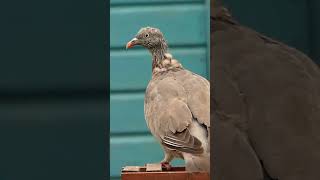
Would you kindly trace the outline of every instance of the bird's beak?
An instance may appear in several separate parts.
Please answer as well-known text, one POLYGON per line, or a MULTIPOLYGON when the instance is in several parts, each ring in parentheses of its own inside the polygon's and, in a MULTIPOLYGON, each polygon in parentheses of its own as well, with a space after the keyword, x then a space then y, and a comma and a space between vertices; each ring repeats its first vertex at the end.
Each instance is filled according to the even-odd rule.
POLYGON ((133 39, 129 41, 126 45, 126 49, 131 48, 139 43, 137 43, 138 39, 137 38, 133 38, 133 39))

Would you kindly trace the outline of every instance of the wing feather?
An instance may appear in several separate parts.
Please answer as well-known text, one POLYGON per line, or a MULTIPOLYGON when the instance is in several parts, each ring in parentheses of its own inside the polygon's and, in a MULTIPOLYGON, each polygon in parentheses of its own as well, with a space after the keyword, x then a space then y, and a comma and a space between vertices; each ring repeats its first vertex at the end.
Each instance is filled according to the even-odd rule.
POLYGON ((145 114, 148 126, 152 133, 164 146, 170 149, 196 154, 201 154, 204 150, 201 141, 197 138, 191 135, 188 128, 189 128, 193 121, 197 121, 209 128, 210 124, 210 93, 210 86, 208 81, 200 76, 192 73, 186 70, 169 73, 165 76, 163 76, 159 79, 153 79, 149 84, 146 92, 145 103, 145 114))

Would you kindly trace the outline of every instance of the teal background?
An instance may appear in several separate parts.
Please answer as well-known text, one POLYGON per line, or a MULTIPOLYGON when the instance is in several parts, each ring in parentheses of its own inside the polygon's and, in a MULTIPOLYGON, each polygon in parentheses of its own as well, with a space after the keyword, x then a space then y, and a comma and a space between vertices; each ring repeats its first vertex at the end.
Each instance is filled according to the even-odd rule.
MULTIPOLYGON (((139 0, 135 1, 123 0, 111 0, 110 19, 110 89, 111 91, 110 100, 110 174, 112 179, 119 179, 121 167, 129 165, 142 165, 152 162, 159 162, 163 157, 163 153, 161 147, 150 134, 145 122, 144 115, 144 106, 143 102, 145 89, 149 80, 151 79, 151 57, 148 51, 145 49, 137 47, 129 50, 125 50, 126 42, 132 39, 141 27, 150 26, 157 27, 164 33, 169 45, 169 50, 173 56, 182 62, 185 68, 189 69, 205 77, 209 77, 209 67, 208 63, 209 56, 208 47, 210 39, 209 36, 209 0, 139 0)), ((175 164, 182 164, 182 161, 175 161, 175 164)))

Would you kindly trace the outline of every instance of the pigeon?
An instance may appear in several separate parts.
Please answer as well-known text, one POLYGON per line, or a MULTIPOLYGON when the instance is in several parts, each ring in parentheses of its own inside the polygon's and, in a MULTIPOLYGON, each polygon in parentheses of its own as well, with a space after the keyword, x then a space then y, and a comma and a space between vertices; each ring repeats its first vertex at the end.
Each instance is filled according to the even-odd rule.
POLYGON ((144 112, 147 125, 153 135, 160 144, 164 151, 164 158, 161 162, 163 167, 170 168, 170 162, 175 158, 185 159, 186 171, 201 171, 210 172, 210 84, 208 80, 190 71, 186 70, 178 60, 173 58, 172 54, 168 53, 168 45, 162 33, 159 29, 152 27, 145 27, 140 29, 136 36, 126 44, 126 49, 131 48, 137 45, 142 46, 149 50, 152 56, 152 77, 146 89, 144 103, 144 112))
POLYGON ((320 159, 320 69, 311 59, 298 50, 266 36, 242 25, 234 19, 229 10, 222 6, 221 1, 214 1, 211 13, 211 78, 213 85, 211 91, 211 115, 214 135, 212 141, 215 144, 211 146, 213 163, 211 172, 213 179, 236 180, 256 180, 260 179, 277 180, 315 180, 320 179, 319 167, 320 159))

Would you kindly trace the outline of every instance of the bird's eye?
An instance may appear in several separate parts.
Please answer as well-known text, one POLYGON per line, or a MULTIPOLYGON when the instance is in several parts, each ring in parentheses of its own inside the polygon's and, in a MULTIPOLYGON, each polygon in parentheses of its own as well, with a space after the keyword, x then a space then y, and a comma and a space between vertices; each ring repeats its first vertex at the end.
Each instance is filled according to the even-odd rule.
POLYGON ((149 37, 149 34, 145 34, 145 37, 149 37))

